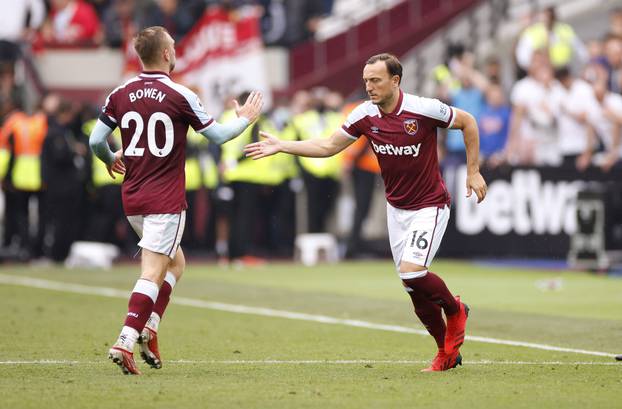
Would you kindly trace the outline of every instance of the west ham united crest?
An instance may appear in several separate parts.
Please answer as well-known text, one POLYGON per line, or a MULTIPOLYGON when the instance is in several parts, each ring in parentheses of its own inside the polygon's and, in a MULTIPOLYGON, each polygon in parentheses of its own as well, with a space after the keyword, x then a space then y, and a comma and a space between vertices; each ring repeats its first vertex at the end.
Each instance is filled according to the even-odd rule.
POLYGON ((411 135, 415 135, 417 133, 418 129, 418 123, 416 119, 409 119, 404 121, 404 128, 407 134, 411 135))

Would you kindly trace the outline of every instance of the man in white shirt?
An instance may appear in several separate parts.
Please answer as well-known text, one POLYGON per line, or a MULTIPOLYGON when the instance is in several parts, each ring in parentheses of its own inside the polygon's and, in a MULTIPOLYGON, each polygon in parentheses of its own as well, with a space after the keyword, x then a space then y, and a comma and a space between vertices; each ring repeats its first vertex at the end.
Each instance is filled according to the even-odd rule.
POLYGON ((562 157, 564 166, 568 168, 578 166, 580 156, 587 150, 589 142, 593 137, 593 129, 588 121, 589 113, 595 109, 598 105, 591 85, 584 80, 574 77, 568 68, 562 68, 556 72, 556 76, 562 87, 561 99, 558 106, 557 126, 558 134, 558 147, 562 157))
POLYGON ((554 78, 552 68, 545 53, 536 51, 533 56, 528 76, 517 82, 511 92, 512 114, 508 142, 504 158, 513 165, 558 166, 561 162, 561 156, 557 140, 557 126, 556 117, 558 113, 559 102, 562 98, 563 90, 561 86, 554 78))
MULTIPOLYGON (((600 166, 603 171, 608 172, 615 166, 620 166, 620 159, 622 156, 622 139, 621 135, 622 127, 622 96, 618 94, 608 91, 606 81, 600 80, 593 83, 594 94, 598 104, 593 106, 589 113, 589 120, 594 129, 596 134, 602 142, 605 148, 605 152, 594 156, 594 164, 600 166)), ((587 167, 591 161, 591 156, 595 143, 590 143, 587 148, 585 158, 581 164, 582 167, 587 167)))

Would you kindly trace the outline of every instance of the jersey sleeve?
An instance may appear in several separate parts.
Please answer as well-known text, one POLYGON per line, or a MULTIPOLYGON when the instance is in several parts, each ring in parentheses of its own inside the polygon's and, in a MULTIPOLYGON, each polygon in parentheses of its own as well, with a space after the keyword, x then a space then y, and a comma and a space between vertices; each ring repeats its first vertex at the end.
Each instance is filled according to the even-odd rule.
POLYGON ((208 128, 214 121, 213 117, 206 112, 198 96, 193 92, 186 88, 183 93, 185 101, 181 106, 181 111, 183 116, 194 130, 200 133, 208 128))
POLYGON ((117 89, 110 93, 106 99, 105 103, 102 108, 102 111, 99 118, 103 123, 113 130, 117 127, 117 123, 115 105, 115 97, 117 90, 117 89))
POLYGON ((421 104, 421 113, 430 119, 437 128, 451 128, 455 119, 455 112, 454 108, 444 103, 437 99, 427 98, 421 98, 420 102, 421 104))
POLYGON ((364 132, 362 124, 363 120, 366 117, 364 103, 355 108, 347 117, 341 128, 342 133, 347 137, 355 140, 365 133, 364 132))

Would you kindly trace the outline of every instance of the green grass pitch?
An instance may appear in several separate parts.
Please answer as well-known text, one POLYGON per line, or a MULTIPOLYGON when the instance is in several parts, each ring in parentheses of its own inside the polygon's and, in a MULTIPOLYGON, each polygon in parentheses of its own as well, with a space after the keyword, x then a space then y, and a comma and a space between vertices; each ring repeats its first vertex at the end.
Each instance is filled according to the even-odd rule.
MULTIPOLYGON (((171 304, 160 327, 160 347, 165 366, 160 370, 151 370, 139 361, 143 376, 128 377, 106 359, 107 350, 117 337, 128 303, 117 291, 108 296, 81 293, 86 288, 111 288, 129 292, 138 275, 138 265, 122 265, 106 271, 4 265, 0 269, 0 408, 116 408, 120 407, 175 408, 528 408, 622 408, 622 365, 611 357, 467 340, 462 348, 465 365, 443 373, 420 373, 436 350, 430 336, 204 308, 200 302, 195 306, 171 304), (61 291, 7 283, 17 277, 85 285, 61 291)), ((451 290, 471 306, 467 335, 610 353, 622 353, 622 279, 585 274, 486 267, 470 263, 437 261, 431 269, 445 278, 451 290), (539 288, 550 279, 560 288, 549 291, 539 288)), ((172 297, 309 314, 421 329, 389 260, 308 267, 283 263, 239 270, 207 264, 190 264, 172 297)))

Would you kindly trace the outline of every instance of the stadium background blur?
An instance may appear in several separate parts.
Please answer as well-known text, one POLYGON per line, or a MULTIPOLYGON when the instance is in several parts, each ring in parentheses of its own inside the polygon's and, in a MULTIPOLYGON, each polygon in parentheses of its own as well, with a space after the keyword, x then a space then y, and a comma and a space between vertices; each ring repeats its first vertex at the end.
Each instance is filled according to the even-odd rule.
POLYGON ((123 258, 136 253, 136 240, 122 213, 119 180, 112 180, 88 151, 88 137, 106 93, 137 71, 130 40, 141 27, 163 24, 190 55, 189 37, 220 47, 229 40, 216 27, 256 28, 260 47, 237 47, 234 55, 209 54, 193 72, 184 69, 176 79, 199 92, 210 113, 226 121, 232 98, 242 97, 252 83, 270 94, 271 105, 254 128, 219 149, 189 131, 186 170, 189 210, 183 246, 191 256, 247 265, 262 264, 267 258, 292 259, 298 234, 330 232, 339 238, 339 256, 349 258, 388 256, 383 195, 377 164, 365 141, 358 142, 340 157, 317 161, 283 156, 255 163, 243 157, 242 146, 258 137, 258 128, 275 131, 283 138, 302 139, 331 134, 355 105, 366 97, 359 77, 366 57, 382 51, 393 52, 403 60, 405 91, 438 98, 472 113, 480 123, 482 168, 491 190, 483 208, 467 200, 461 182, 465 155, 460 133, 439 134, 439 155, 453 199, 452 222, 439 256, 553 259, 577 267, 615 271, 622 248, 622 208, 620 127, 622 122, 622 1, 582 1, 446 0, 442 1, 268 0, 258 1, 164 0, 16 0, 5 2, 0 22, 0 174, 2 181, 2 260, 64 262, 76 241, 111 243, 120 248, 123 258), (548 37, 541 22, 547 15, 555 36, 548 37), (246 53, 260 56, 240 67, 246 53), (239 77, 223 79, 221 74, 230 70, 239 77), (220 77, 207 85, 204 78, 220 77))

